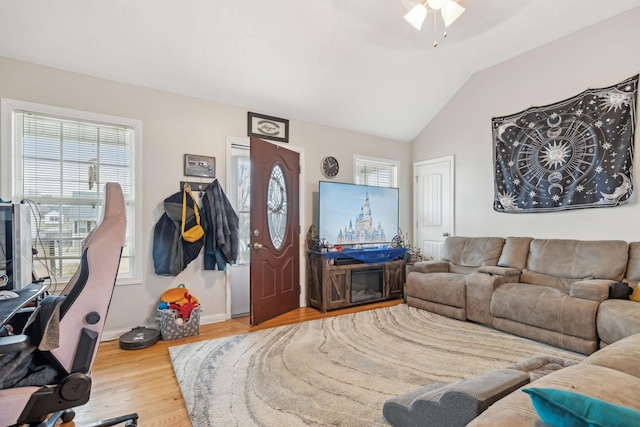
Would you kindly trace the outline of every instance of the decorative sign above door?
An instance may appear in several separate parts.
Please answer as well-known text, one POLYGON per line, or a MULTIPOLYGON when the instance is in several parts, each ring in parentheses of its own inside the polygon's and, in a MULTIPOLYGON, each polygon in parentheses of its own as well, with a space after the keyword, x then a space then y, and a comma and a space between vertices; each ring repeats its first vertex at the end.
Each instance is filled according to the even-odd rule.
POLYGON ((248 112, 248 136, 251 136, 263 139, 287 143, 289 142, 289 120, 265 115, 252 112, 248 112))
POLYGON ((520 113, 492 119, 493 143, 495 156, 494 211, 511 213, 544 212, 595 207, 611 207, 628 203, 633 190, 633 161, 638 79, 637 75, 613 86, 599 89, 589 89, 574 97, 548 106, 530 108, 520 113))

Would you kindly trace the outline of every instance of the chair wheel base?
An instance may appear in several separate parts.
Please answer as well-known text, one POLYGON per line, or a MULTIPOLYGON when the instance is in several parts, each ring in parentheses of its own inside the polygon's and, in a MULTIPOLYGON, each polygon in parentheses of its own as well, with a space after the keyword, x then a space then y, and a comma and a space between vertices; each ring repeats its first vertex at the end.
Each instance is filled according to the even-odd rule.
POLYGON ((67 410, 63 412, 60 418, 61 419, 64 424, 73 420, 76 414, 75 415, 75 411, 71 410, 67 410))

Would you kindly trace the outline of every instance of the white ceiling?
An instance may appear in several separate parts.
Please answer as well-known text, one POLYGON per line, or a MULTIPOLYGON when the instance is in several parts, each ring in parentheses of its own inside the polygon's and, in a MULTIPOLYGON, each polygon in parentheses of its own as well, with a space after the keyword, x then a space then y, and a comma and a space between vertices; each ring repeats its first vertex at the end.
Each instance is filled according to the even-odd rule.
POLYGON ((400 0, 6 0, 0 2, 0 56, 12 58, 127 83, 159 89, 225 103, 265 114, 291 119, 297 119, 404 141, 412 141, 473 73, 639 5, 640 0, 462 0, 467 11, 449 29, 449 36, 444 40, 438 33, 439 47, 432 48, 434 37, 432 16, 428 16, 421 33, 414 30, 401 18, 407 10, 400 0))

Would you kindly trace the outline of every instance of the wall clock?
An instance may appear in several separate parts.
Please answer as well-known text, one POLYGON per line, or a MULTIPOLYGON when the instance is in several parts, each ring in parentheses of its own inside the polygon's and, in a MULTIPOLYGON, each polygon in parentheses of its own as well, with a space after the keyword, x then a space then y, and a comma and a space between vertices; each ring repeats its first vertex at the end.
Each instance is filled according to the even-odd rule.
POLYGON ((322 173, 328 178, 334 178, 338 174, 339 170, 339 164, 336 158, 332 156, 327 156, 322 160, 321 167, 322 173))

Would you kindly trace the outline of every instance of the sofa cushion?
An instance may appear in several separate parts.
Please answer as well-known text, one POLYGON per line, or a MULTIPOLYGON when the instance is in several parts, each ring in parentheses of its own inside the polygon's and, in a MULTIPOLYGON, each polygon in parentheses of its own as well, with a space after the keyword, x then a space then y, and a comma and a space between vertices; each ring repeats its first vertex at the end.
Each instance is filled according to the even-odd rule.
POLYGON ((450 273, 437 273, 419 274, 412 272, 407 283, 407 295, 416 298, 437 303, 460 308, 465 307, 466 300, 465 285, 465 275, 450 273))
POLYGON ((609 299, 599 304, 596 321, 598 335, 601 340, 601 346, 614 343, 628 336, 640 333, 640 303, 632 301, 619 299, 609 299))
POLYGON ((627 242, 615 240, 589 241, 554 239, 533 239, 530 244, 530 249, 527 264, 527 269, 536 272, 556 277, 571 279, 607 279, 617 281, 622 280, 627 266, 629 247, 627 242))
POLYGON ((453 236, 447 238, 444 243, 441 255, 442 259, 459 266, 472 267, 476 268, 485 265, 497 265, 505 240, 504 238, 494 237, 471 237, 453 236))
POLYGON ((621 427, 636 425, 640 425, 640 412, 626 407, 610 403, 581 394, 563 390, 540 388, 524 388, 522 391, 530 395, 533 405, 541 419, 552 426, 621 427))
POLYGON ((588 299, 599 302, 608 299, 610 285, 615 282, 607 279, 573 279, 557 277, 535 272, 525 269, 521 274, 520 282, 535 285, 551 287, 569 293, 570 296, 578 298, 588 299))
POLYGON ((550 287, 566 292, 568 292, 572 284, 583 279, 572 279, 554 276, 525 269, 521 274, 520 282, 534 285, 538 285, 550 287))
POLYGON ((411 272, 421 273, 444 272, 449 272, 449 263, 445 261, 436 261, 430 260, 432 261, 422 261, 414 263, 411 268, 411 272))
POLYGON ((630 375, 640 378, 640 345, 640 333, 622 339, 599 350, 591 355, 582 362, 586 364, 594 365, 611 368, 630 375))
POLYGON ((639 282, 640 280, 640 242, 630 242, 629 245, 628 261, 626 273, 626 277, 632 281, 639 282))
POLYGON ((521 270, 525 268, 529 252, 529 246, 533 238, 527 237, 507 237, 501 254, 498 262, 498 266, 515 268, 521 270))
POLYGON ((477 272, 477 267, 473 266, 464 266, 458 265, 454 263, 449 263, 449 272, 458 274, 465 275, 473 274, 477 272))
POLYGON ((546 286, 540 286, 523 283, 507 283, 497 287, 492 296, 490 310, 494 317, 503 318, 544 329, 589 340, 596 340, 596 330, 595 321, 598 303, 594 301, 570 297, 566 292, 546 286))
POLYGON ((571 284, 569 294, 571 297, 578 298, 587 299, 599 302, 604 301, 608 299, 610 286, 613 282, 609 280, 595 279, 590 279, 588 280, 583 280, 577 281, 571 284))
MULTIPOLYGON (((529 387, 550 388, 561 389, 583 394, 615 404, 625 406, 640 411, 640 399, 638 399, 636 390, 640 389, 640 378, 635 377, 606 367, 584 364, 578 364, 557 371, 543 377, 531 383, 529 387)), ((527 394, 520 391, 516 391, 495 403, 482 414, 471 422, 468 426, 506 427, 541 426, 540 420, 527 394)))

